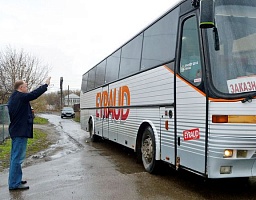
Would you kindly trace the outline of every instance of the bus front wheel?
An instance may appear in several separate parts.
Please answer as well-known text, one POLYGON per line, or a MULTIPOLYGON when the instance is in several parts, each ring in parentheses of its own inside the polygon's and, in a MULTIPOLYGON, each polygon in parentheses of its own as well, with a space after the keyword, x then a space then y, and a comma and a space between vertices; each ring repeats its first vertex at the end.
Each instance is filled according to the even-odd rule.
POLYGON ((142 137, 141 150, 142 162, 144 167, 146 171, 150 173, 154 173, 157 172, 158 161, 155 160, 156 148, 155 140, 152 128, 150 127, 146 127, 143 133, 142 137))

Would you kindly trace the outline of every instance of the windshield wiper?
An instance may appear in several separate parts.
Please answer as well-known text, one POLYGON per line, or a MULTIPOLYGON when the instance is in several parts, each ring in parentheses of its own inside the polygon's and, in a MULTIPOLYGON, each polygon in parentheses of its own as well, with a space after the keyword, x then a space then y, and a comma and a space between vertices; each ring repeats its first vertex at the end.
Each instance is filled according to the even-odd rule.
POLYGON ((250 102, 248 103, 252 102, 252 100, 256 95, 256 93, 251 94, 253 95, 248 95, 247 97, 240 101, 243 103, 250 102))
POLYGON ((213 29, 214 41, 215 50, 218 51, 220 50, 219 37, 218 30, 215 26, 213 29))

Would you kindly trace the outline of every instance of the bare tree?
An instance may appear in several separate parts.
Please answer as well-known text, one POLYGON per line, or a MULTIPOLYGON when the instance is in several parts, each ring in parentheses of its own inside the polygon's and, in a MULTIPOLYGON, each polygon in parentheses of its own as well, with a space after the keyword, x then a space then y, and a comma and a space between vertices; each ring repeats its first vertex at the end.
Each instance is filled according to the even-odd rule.
MULTIPOLYGON (((48 93, 44 95, 44 97, 48 105, 53 105, 56 111, 57 110, 63 109, 61 107, 61 96, 59 92, 50 92, 52 93, 48 93)), ((73 93, 78 95, 79 97, 80 95, 80 91, 78 90, 73 90, 67 91, 69 90, 64 90, 63 93, 63 97, 69 94, 73 93)), ((64 99, 63 100, 64 102, 64 99)))
POLYGON ((57 92, 50 92, 52 93, 48 93, 44 95, 47 103, 49 105, 55 106, 54 107, 55 110, 60 110, 61 105, 60 104, 61 100, 60 102, 60 98, 61 98, 59 93, 57 92))
POLYGON ((49 68, 47 65, 41 65, 40 61, 35 57, 23 51, 24 50, 17 51, 9 46, 2 52, 0 52, 0 103, 5 103, 12 92, 15 81, 20 80, 25 80, 28 84, 28 88, 29 90, 40 85, 48 76, 49 68))

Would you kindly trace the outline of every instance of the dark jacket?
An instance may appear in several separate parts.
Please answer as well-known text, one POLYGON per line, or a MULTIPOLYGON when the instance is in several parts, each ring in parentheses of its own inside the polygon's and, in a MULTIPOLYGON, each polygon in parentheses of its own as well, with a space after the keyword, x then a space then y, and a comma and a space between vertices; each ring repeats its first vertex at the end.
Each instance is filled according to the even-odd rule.
POLYGON ((29 93, 23 93, 16 90, 13 92, 9 99, 8 103, 8 107, 10 119, 9 132, 11 138, 16 137, 20 137, 33 138, 33 119, 30 102, 31 101, 36 99, 44 93, 47 89, 48 85, 46 84, 45 84, 36 89, 29 93))

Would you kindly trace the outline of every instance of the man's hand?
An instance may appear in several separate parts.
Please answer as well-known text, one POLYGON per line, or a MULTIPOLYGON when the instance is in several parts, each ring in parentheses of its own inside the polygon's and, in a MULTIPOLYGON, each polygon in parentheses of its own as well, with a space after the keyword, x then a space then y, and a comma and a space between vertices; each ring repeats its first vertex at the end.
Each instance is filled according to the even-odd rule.
POLYGON ((45 82, 49 87, 51 77, 48 77, 45 82))

